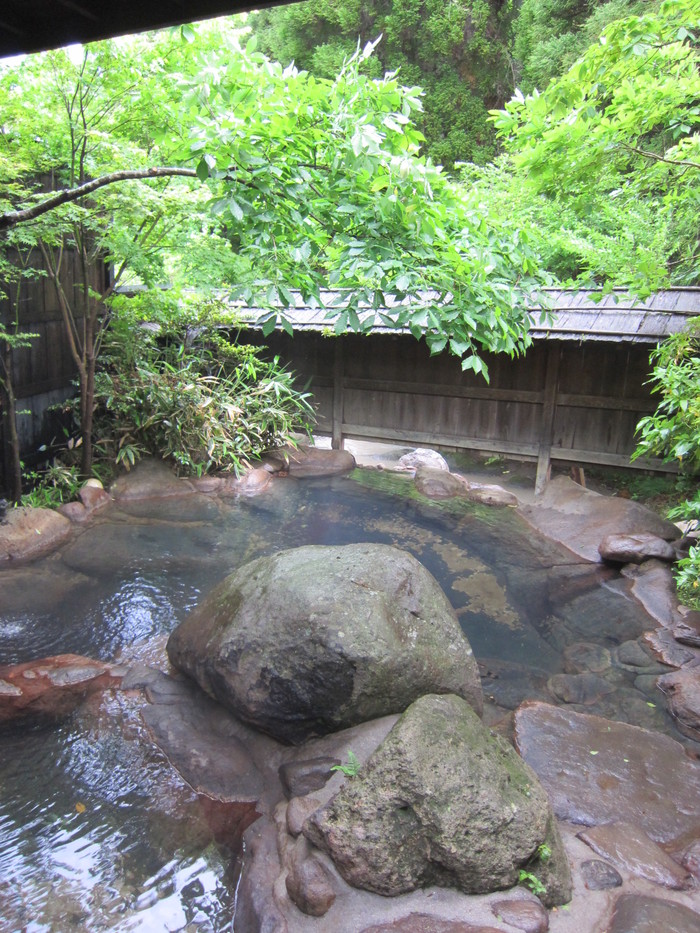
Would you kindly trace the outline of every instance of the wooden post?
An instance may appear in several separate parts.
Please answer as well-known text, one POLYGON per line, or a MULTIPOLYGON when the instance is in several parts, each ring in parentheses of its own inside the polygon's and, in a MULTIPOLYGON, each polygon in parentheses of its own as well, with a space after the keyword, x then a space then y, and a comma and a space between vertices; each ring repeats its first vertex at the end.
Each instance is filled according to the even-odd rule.
POLYGON ((332 432, 332 449, 343 449, 344 441, 342 430, 344 413, 343 394, 344 367, 343 352, 343 341, 341 336, 333 337, 334 345, 334 366, 333 389, 332 432))
POLYGON ((551 452, 558 386, 558 380, 561 351, 557 341, 549 340, 544 392, 539 451, 537 465, 535 492, 537 496, 541 495, 551 475, 551 452))

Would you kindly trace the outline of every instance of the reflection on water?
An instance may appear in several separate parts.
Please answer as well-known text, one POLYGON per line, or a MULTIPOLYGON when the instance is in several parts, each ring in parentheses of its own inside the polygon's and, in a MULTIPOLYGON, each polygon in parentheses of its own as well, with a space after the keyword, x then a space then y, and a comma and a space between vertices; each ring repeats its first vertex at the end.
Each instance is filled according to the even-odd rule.
MULTIPOLYGON (((556 701, 550 689, 578 657, 610 658, 610 664, 596 675, 605 679, 605 690, 584 699, 581 709, 671 731, 673 727, 642 688, 653 690, 652 679, 615 662, 616 645, 635 639, 651 625, 638 604, 596 567, 577 563, 570 553, 536 538, 510 510, 487 510, 463 503, 437 508, 404 495, 396 497, 343 478, 330 481, 279 480, 259 499, 221 502, 190 499, 180 519, 171 502, 164 522, 157 503, 140 503, 135 516, 114 511, 89 527, 64 550, 32 565, 0 572, 0 663, 13 663, 68 651, 111 661, 125 648, 171 631, 200 598, 233 569, 258 556, 288 547, 370 541, 394 544, 412 552, 437 577, 452 602, 480 663, 486 695, 508 709, 530 696, 556 701), (574 647, 577 643, 600 646, 605 652, 574 647)), ((82 710, 56 728, 21 730, 0 737, 0 931, 135 930, 230 930, 238 866, 226 846, 216 842, 204 808, 143 735, 143 726, 123 694, 82 710)), ((365 474, 362 483, 377 484, 378 474, 365 474)))

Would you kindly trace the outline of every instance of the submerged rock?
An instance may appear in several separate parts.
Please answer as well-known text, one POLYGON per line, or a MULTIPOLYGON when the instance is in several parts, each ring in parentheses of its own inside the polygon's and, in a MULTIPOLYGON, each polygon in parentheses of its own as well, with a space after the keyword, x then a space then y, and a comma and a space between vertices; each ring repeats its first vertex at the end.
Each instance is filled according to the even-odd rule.
POLYGON ((415 699, 427 693, 455 693, 465 698, 480 713, 483 698, 476 661, 450 604, 432 575, 408 553, 385 545, 360 544, 341 547, 300 547, 256 560, 228 576, 170 636, 167 652, 173 664, 194 678, 204 690, 250 724, 282 740, 297 743, 315 734, 323 734, 406 709, 415 699))
POLYGON ((308 839, 326 851, 345 880, 354 886, 390 897, 435 884, 474 894, 509 888, 519 882, 521 868, 538 878, 544 887, 543 901, 549 905, 567 903, 572 890, 568 863, 546 793, 534 774, 505 741, 493 736, 463 699, 455 696, 425 696, 413 703, 355 777, 346 781, 334 798, 305 822, 303 830, 308 839))
POLYGON ((0 668, 0 724, 28 718, 53 719, 61 718, 76 709, 90 693, 107 689, 120 682, 122 676, 115 667, 103 662, 72 654, 65 654, 0 668))

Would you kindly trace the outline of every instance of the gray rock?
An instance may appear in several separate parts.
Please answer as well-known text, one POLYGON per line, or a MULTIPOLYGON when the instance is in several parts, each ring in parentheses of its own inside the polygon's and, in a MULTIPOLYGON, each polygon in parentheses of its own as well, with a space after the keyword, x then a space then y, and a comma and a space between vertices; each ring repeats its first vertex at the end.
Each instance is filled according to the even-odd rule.
POLYGON ((597 854, 611 862, 619 868, 637 876, 672 889, 681 890, 687 889, 692 883, 690 875, 646 835, 639 827, 620 822, 591 828, 578 834, 597 854))
POLYGON ((676 551, 670 543, 654 534, 644 532, 633 534, 610 534, 605 536, 599 546, 599 552, 602 559, 610 562, 626 564, 630 563, 639 564, 651 558, 672 562, 676 559, 676 551))
POLYGON ((594 859, 585 861, 580 864, 580 872, 586 888, 593 891, 602 890, 622 886, 623 880, 618 871, 610 864, 600 860, 594 859))
POLYGON ((561 819, 587 826, 591 826, 623 820, 641 827, 656 842, 663 843, 700 833, 700 762, 690 758, 681 744, 664 735, 634 726, 537 702, 526 702, 515 712, 515 738, 518 751, 537 774, 549 793, 555 813, 561 819))
POLYGON ((282 740, 295 743, 406 709, 414 699, 427 693, 455 693, 467 699, 479 713, 483 703, 477 665, 448 600, 430 573, 408 553, 383 545, 360 544, 341 547, 301 547, 256 560, 228 576, 170 636, 167 652, 173 664, 194 678, 204 690, 250 724, 282 740))
POLYGON ((419 698, 405 713, 355 777, 347 780, 332 800, 308 819, 303 830, 308 839, 329 853, 344 880, 356 887, 391 896, 435 884, 471 893, 484 893, 517 885, 521 868, 539 878, 546 890, 543 899, 549 906, 569 901, 572 884, 567 861, 547 797, 532 771, 520 760, 509 744, 491 734, 464 700, 456 696, 433 696, 419 698), (548 856, 543 858, 539 847, 547 845, 548 856))
POLYGON ((680 904, 636 894, 620 895, 616 902, 611 923, 607 930, 611 933, 700 933, 700 915, 680 904))
POLYGON ((618 646, 615 653, 618 664, 625 668, 634 668, 639 669, 650 668, 656 663, 648 650, 636 640, 632 640, 624 642, 618 646))
POLYGON ((415 472, 418 468, 426 468, 430 470, 436 470, 449 473, 449 466, 443 456, 434 450, 418 448, 401 456, 397 462, 396 469, 415 472))

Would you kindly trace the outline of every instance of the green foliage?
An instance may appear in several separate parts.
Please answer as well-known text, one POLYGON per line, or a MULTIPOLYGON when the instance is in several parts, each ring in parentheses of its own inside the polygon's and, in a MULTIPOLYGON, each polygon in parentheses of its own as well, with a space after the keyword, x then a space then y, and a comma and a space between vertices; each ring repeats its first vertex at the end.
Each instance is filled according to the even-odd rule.
POLYGON ((24 507, 47 508, 55 508, 64 503, 76 499, 82 484, 78 469, 75 465, 66 465, 56 458, 44 470, 32 470, 24 472, 24 478, 31 486, 30 491, 22 496, 19 504, 24 507))
POLYGON ((347 764, 335 765, 331 767, 330 771, 337 771, 348 777, 354 777, 359 773, 360 765, 359 761, 353 751, 349 749, 348 754, 348 760, 347 764))
POLYGON ((115 324, 105 340, 102 370, 96 374, 96 428, 102 453, 128 470, 145 452, 173 461, 182 473, 199 475, 214 470, 238 472, 245 463, 270 448, 289 441, 295 432, 307 429, 314 417, 307 395, 296 390, 292 375, 276 360, 266 362, 255 348, 231 344, 219 331, 224 322, 231 326, 230 315, 217 313, 217 305, 183 301, 178 308, 173 294, 140 295, 136 300, 119 299, 115 324))
POLYGON ((514 56, 518 70, 518 86, 524 93, 530 93, 536 88, 543 90, 551 80, 555 79, 568 70, 590 45, 594 44, 605 27, 614 20, 645 13, 659 5, 653 0, 608 0, 604 2, 591 2, 587 0, 523 0, 513 29, 514 43, 514 56))
POLYGON ((512 73, 507 45, 513 5, 492 0, 456 0, 448 5, 438 0, 393 0, 389 3, 372 0, 357 0, 339 5, 332 0, 309 0, 305 3, 278 7, 253 15, 251 23, 262 50, 286 65, 292 62, 321 78, 333 78, 358 46, 382 36, 376 55, 364 63, 363 72, 374 79, 398 70, 401 83, 419 85, 425 89, 425 110, 417 122, 426 139, 426 152, 434 162, 451 168, 455 161, 485 162, 494 156, 496 149, 493 129, 487 121, 488 108, 501 105, 512 91, 512 73))
POLYGON ((687 474, 694 475, 700 473, 700 350, 700 317, 689 322, 685 331, 673 335, 653 351, 651 357, 653 368, 651 380, 653 391, 661 396, 656 412, 640 421, 638 426, 639 442, 634 458, 650 454, 662 456, 667 461, 677 460, 679 465, 687 474))
MULTIPOLYGON (((676 460, 687 483, 694 485, 694 493, 682 503, 670 510, 669 518, 693 522, 700 527, 700 489, 697 485, 700 469, 700 317, 689 322, 685 330, 670 337, 652 353, 653 370, 651 380, 654 392, 660 394, 661 398, 655 413, 642 419, 637 427, 639 442, 633 458, 653 454, 658 455, 669 461, 676 460)), ((688 555, 677 562, 676 581, 681 597, 697 608, 700 608, 700 547, 693 546, 688 555)))
MULTIPOLYGON (((519 93, 501 111, 493 112, 494 122, 505 141, 519 180, 532 200, 550 201, 556 211, 572 212, 581 220, 594 219, 601 211, 628 218, 634 240, 643 237, 645 215, 658 217, 653 227, 665 247, 661 263, 654 260, 652 247, 641 258, 636 274, 629 273, 630 284, 640 295, 666 284, 668 278, 687 285, 698 280, 697 214, 700 203, 700 55, 696 38, 700 25, 699 0, 670 0, 645 15, 614 20, 571 68, 543 91, 526 97, 519 93)), ((597 273, 600 280, 615 280, 614 263, 597 273)))
POLYGON ((320 288, 329 286, 340 293, 327 315, 337 332, 369 330, 376 319, 409 329, 418 338, 424 338, 433 353, 447 350, 462 358, 463 368, 485 373, 482 351, 521 352, 529 343, 527 305, 545 279, 528 237, 495 212, 473 192, 455 185, 418 150, 423 139, 411 119, 422 108, 420 88, 403 88, 393 76, 373 80, 362 74, 362 65, 372 57, 372 45, 357 53, 332 82, 266 61, 250 43, 244 50, 235 41, 202 59, 198 70, 207 80, 193 85, 189 97, 195 115, 190 149, 200 158, 198 173, 211 187, 213 212, 237 236, 239 256, 249 262, 250 274, 237 293, 247 304, 267 309, 261 318, 266 334, 279 322, 290 328, 284 311, 294 300, 290 289, 298 289, 306 302, 321 303, 320 288))

